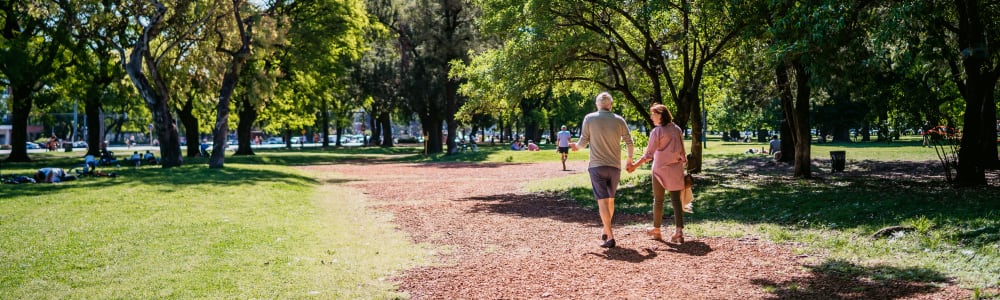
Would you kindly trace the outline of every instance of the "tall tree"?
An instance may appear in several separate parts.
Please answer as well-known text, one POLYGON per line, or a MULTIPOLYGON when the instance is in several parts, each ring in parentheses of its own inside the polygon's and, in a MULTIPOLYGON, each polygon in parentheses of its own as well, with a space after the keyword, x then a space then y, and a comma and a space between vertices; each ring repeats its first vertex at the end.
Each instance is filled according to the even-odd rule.
POLYGON ((79 14, 68 16, 73 24, 73 30, 74 45, 71 49, 74 55, 72 61, 76 72, 73 72, 82 91, 87 132, 88 155, 99 156, 101 147, 104 140, 101 116, 103 108, 102 102, 107 95, 114 94, 112 85, 120 83, 125 77, 124 70, 115 56, 107 55, 113 51, 113 45, 105 38, 109 33, 124 30, 122 24, 112 22, 113 4, 106 1, 72 1, 71 5, 77 5, 76 10, 79 14))
POLYGON ((453 61, 464 62, 468 60, 468 51, 475 40, 476 32, 473 22, 476 12, 467 0, 417 0, 404 7, 401 21, 391 28, 398 34, 402 66, 407 73, 404 90, 411 108, 419 117, 427 136, 427 153, 442 153, 442 141, 448 145, 448 153, 453 153, 458 149, 455 140, 458 134, 455 116, 466 99, 457 92, 461 79, 449 76, 453 61), (441 128, 444 124, 448 136, 442 137, 441 128))
POLYGON ((262 16, 256 11, 256 7, 239 0, 232 0, 232 6, 224 9, 225 14, 220 14, 216 20, 222 22, 216 23, 215 32, 218 38, 215 50, 226 54, 229 58, 221 84, 216 111, 216 120, 213 129, 213 150, 208 163, 210 168, 220 168, 224 167, 225 150, 228 146, 229 126, 229 116, 231 100, 244 66, 252 53, 251 45, 255 26, 262 16), (223 32, 230 28, 222 24, 228 24, 235 28, 234 32, 223 32), (249 16, 245 18, 243 16, 244 10, 248 10, 249 16))
POLYGON ((368 0, 366 4, 372 23, 366 32, 366 39, 369 43, 368 52, 352 64, 350 94, 357 98, 369 98, 368 110, 378 125, 373 131, 373 138, 378 138, 379 144, 383 147, 393 147, 393 138, 391 121, 394 114, 409 111, 401 95, 400 84, 402 80, 399 62, 399 54, 396 50, 392 33, 389 28, 397 27, 400 20, 399 8, 389 0, 368 0))
POLYGON ((167 79, 168 65, 163 64, 170 55, 184 55, 176 52, 179 44, 198 38, 194 35, 204 29, 204 25, 213 15, 214 7, 194 0, 173 2, 170 8, 156 0, 146 3, 131 3, 127 6, 123 5, 118 7, 122 11, 117 11, 115 15, 124 18, 134 18, 138 30, 121 32, 116 36, 110 36, 127 73, 153 116, 155 129, 160 142, 161 164, 164 169, 179 166, 183 163, 180 148, 180 141, 176 123, 171 112, 171 97, 173 92, 167 79))
POLYGON ((892 44, 938 67, 939 72, 953 81, 965 103, 965 108, 962 120, 962 137, 958 155, 959 162, 956 183, 960 186, 976 186, 986 184, 985 168, 998 166, 998 153, 996 143, 996 130, 997 112, 995 95, 1000 69, 1000 2, 980 0, 959 0, 951 1, 935 0, 911 2, 901 1, 893 5, 891 10, 886 11, 883 31, 891 33, 896 37, 896 42, 892 44))
MULTIPOLYGON (((685 1, 667 2, 590 0, 586 1, 509 1, 479 0, 478 3, 486 14, 483 23, 488 33, 516 37, 509 40, 531 45, 523 48, 531 51, 507 53, 536 58, 534 65, 522 72, 559 81, 577 81, 590 82, 604 89, 619 92, 624 99, 648 124, 652 124, 647 111, 650 104, 671 100, 676 110, 674 121, 684 128, 692 124, 693 136, 688 170, 695 173, 701 171, 701 117, 698 93, 706 66, 718 57, 722 51, 732 46, 734 42, 757 18, 753 17, 756 7, 747 3, 735 1, 685 1)), ((507 43, 504 47, 513 47, 513 43, 507 43)))
POLYGON ((837 59, 843 57, 844 47, 863 34, 863 21, 866 17, 868 1, 822 1, 808 2, 789 0, 768 3, 766 25, 760 28, 764 30, 763 40, 770 46, 766 53, 771 56, 770 68, 774 70, 776 84, 790 139, 794 145, 794 153, 786 153, 783 146, 783 157, 794 154, 793 176, 811 179, 811 126, 810 118, 811 100, 814 95, 814 90, 836 73, 837 59))
POLYGON ((51 81, 59 69, 68 62, 65 50, 71 39, 70 19, 65 16, 76 12, 64 10, 71 7, 68 1, 17 1, 5 0, 0 2, 0 11, 2 22, 0 29, 0 70, 3 74, 4 83, 10 90, 10 104, 13 116, 11 138, 12 148, 7 160, 14 162, 24 162, 31 161, 26 149, 28 120, 33 104, 33 97, 51 81))
POLYGON ((279 90, 287 87, 295 90, 294 102, 285 102, 293 99, 281 99, 278 95, 264 104, 264 111, 295 109, 300 118, 288 118, 284 116, 261 116, 279 123, 266 125, 270 128, 283 125, 288 129, 298 129, 315 126, 322 135, 326 146, 330 120, 341 120, 345 114, 356 106, 355 100, 344 92, 349 76, 350 61, 355 60, 367 49, 362 35, 369 24, 362 0, 321 0, 323 1, 293 2, 277 6, 275 12, 280 15, 279 32, 287 32, 287 39, 276 46, 279 51, 274 52, 272 66, 280 66, 280 73, 274 76, 284 76, 278 81, 291 83, 277 86, 279 95, 290 90, 279 90))

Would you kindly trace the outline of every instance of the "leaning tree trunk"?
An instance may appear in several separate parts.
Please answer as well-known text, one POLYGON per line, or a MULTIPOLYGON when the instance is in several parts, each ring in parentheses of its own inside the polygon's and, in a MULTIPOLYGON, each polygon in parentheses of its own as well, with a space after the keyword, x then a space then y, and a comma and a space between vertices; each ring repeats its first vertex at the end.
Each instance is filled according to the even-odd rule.
POLYGON ((251 53, 251 39, 253 27, 253 20, 241 18, 241 0, 233 0, 233 19, 238 28, 241 45, 238 50, 234 51, 223 49, 220 35, 220 43, 216 46, 216 51, 228 53, 231 59, 229 66, 224 76, 220 90, 215 126, 213 129, 214 139, 213 151, 209 160, 209 168, 224 168, 225 150, 227 146, 230 106, 233 94, 243 67, 246 63, 251 53))
POLYGON ((160 148, 161 156, 160 163, 163 168, 170 168, 182 165, 183 161, 179 145, 179 136, 169 107, 170 95, 166 84, 159 75, 159 64, 152 56, 150 48, 151 39, 155 38, 160 33, 163 19, 167 10, 165 6, 159 3, 155 3, 156 13, 149 21, 142 34, 133 47, 132 51, 127 56, 123 48, 116 49, 121 55, 126 72, 152 115, 157 134, 160 138, 160 148), (147 74, 144 70, 144 65, 150 69, 147 74))
MULTIPOLYGON (((246 61, 246 57, 234 56, 230 67, 224 76, 220 92, 219 101, 216 108, 217 112, 215 125, 213 129, 213 149, 209 161, 209 168, 224 168, 225 152, 228 145, 228 133, 230 106, 232 96, 236 87, 238 77, 243 65, 246 61)), ((246 52, 249 53, 248 47, 246 52)))

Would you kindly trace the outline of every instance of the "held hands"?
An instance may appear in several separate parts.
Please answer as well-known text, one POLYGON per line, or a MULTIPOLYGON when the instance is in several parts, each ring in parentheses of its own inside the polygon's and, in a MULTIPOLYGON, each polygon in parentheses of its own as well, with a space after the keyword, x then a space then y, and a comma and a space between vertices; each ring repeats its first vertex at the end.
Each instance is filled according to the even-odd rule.
POLYGON ((643 164, 642 158, 639 160, 633 163, 632 160, 626 161, 625 164, 625 170, 629 172, 630 173, 635 172, 635 169, 640 167, 638 166, 643 164))
POLYGON ((579 150, 576 143, 569 143, 569 145, 573 152, 574 151, 579 151, 579 150))

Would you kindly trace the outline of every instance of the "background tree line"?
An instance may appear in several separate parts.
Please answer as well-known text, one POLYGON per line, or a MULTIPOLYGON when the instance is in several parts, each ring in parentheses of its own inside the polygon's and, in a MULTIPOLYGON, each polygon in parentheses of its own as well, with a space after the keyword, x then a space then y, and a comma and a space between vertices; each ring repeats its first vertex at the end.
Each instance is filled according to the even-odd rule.
MULTIPOLYGON (((196 155, 199 133, 212 132, 215 150, 209 166, 222 167, 229 129, 238 131, 238 154, 250 154, 250 129, 255 127, 292 136, 304 128, 325 132, 342 133, 353 111, 362 106, 371 115, 372 145, 392 147, 391 123, 418 119, 428 140, 427 153, 455 152, 457 138, 495 126, 503 139, 519 133, 535 141, 564 124, 575 128, 599 89, 614 92, 622 115, 651 127, 647 109, 653 103, 668 104, 680 126, 691 130, 690 172, 701 172, 701 145, 707 120, 715 130, 745 129, 781 132, 785 160, 795 165, 794 176, 811 177, 809 152, 813 134, 839 141, 850 141, 853 132, 865 141, 873 131, 881 140, 928 123, 962 128, 957 181, 962 185, 985 184, 985 168, 996 167, 997 78, 1000 71, 997 38, 1000 33, 1000 4, 989 1, 631 1, 449 0, 179 1, 175 3, 47 0, 2 2, 2 78, 10 90, 14 148, 8 160, 27 160, 24 129, 32 110, 64 106, 71 99, 82 99, 88 116, 104 111, 144 109, 155 128, 166 167, 182 164, 176 115, 185 130, 188 156, 196 155)), ((91 153, 101 143, 99 134, 88 134, 91 153)))

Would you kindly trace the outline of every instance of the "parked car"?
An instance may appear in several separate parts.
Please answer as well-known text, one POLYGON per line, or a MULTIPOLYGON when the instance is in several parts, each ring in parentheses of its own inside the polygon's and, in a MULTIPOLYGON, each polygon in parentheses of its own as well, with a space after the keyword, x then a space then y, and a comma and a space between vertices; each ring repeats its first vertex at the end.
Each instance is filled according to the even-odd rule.
POLYGON ((269 138, 268 138, 266 143, 269 144, 284 144, 283 139, 280 137, 271 137, 269 138))
POLYGON ((26 142, 26 149, 41 149, 41 148, 38 144, 30 142, 26 142))
POLYGON ((78 142, 74 142, 73 145, 74 148, 87 148, 88 146, 88 144, 84 141, 76 141, 78 142))

